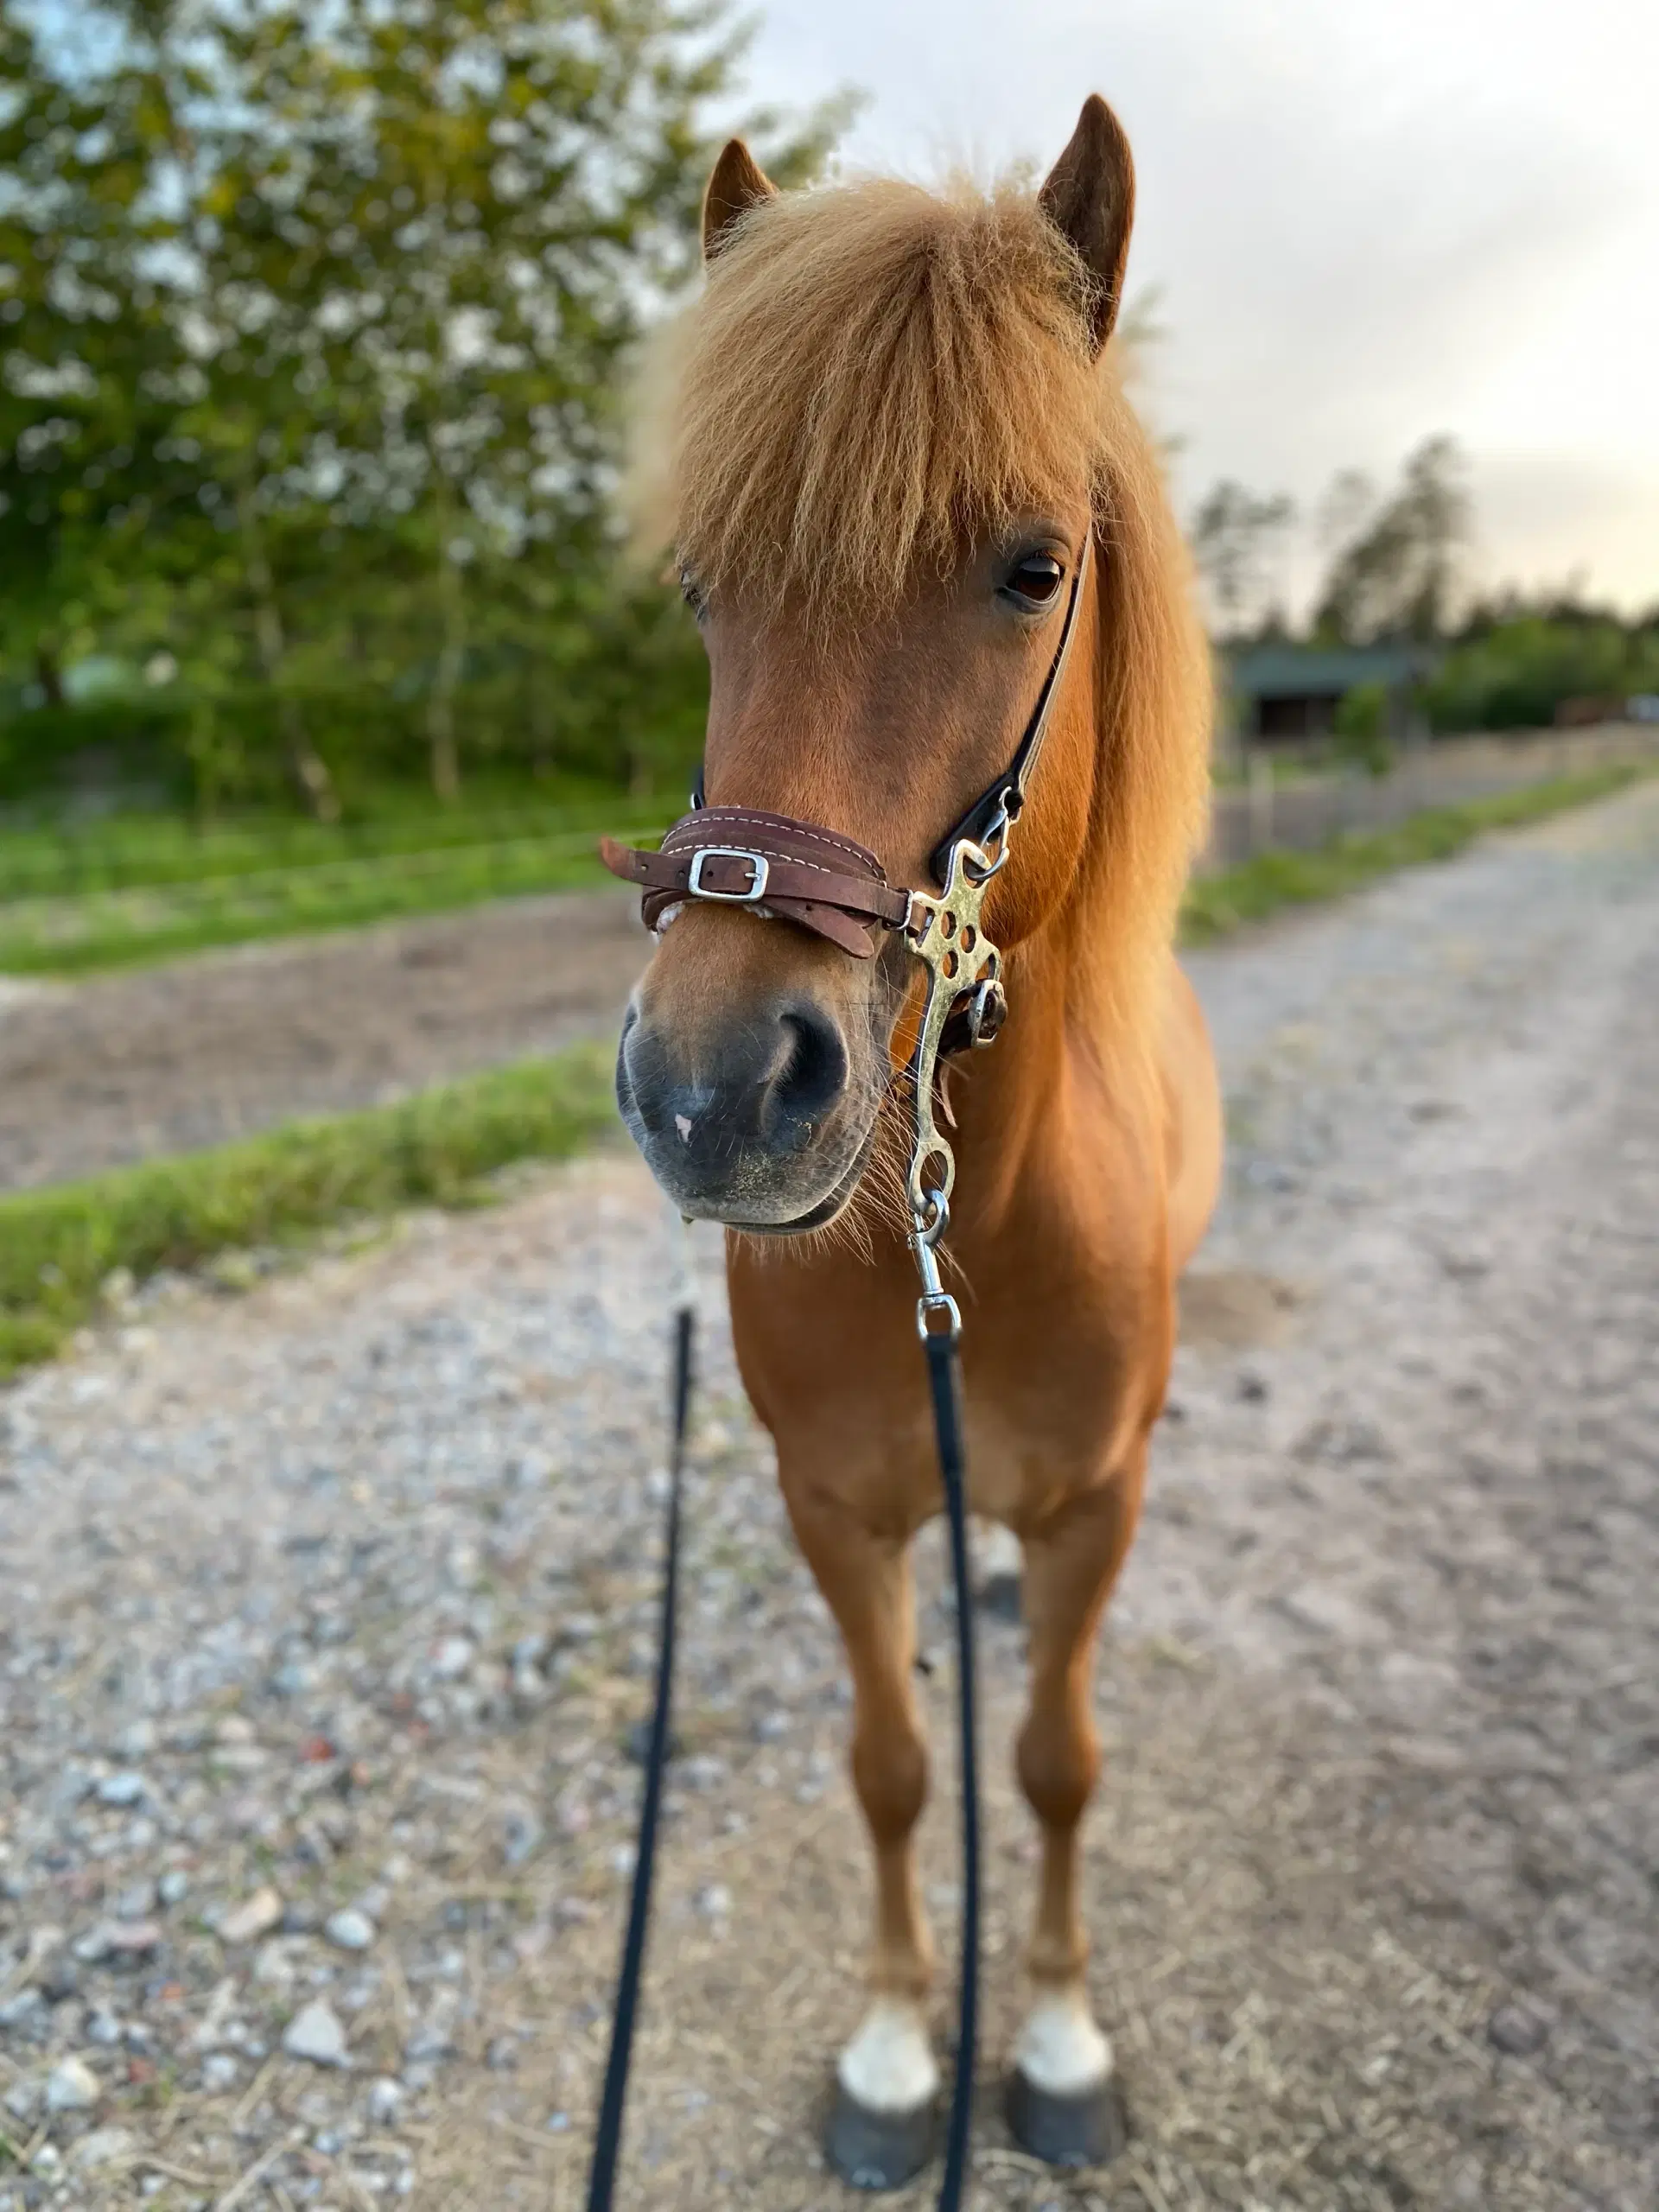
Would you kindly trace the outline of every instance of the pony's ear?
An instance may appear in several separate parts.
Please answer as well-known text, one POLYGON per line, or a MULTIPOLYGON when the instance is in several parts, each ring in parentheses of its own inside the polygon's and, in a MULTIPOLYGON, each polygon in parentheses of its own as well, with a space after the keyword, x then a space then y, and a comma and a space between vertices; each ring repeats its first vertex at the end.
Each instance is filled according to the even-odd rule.
POLYGON ((1040 189, 1039 204, 1077 252, 1094 284, 1090 308, 1092 339, 1096 353, 1105 345, 1116 321, 1121 302, 1135 204, 1134 166, 1128 139, 1112 109, 1097 95, 1090 95, 1084 105, 1074 134, 1040 189))
POLYGON ((777 188, 761 169, 741 139, 734 137, 727 143, 715 166, 704 197, 702 217, 702 245, 705 261, 712 260, 724 242, 730 227, 753 206, 777 195, 777 188))

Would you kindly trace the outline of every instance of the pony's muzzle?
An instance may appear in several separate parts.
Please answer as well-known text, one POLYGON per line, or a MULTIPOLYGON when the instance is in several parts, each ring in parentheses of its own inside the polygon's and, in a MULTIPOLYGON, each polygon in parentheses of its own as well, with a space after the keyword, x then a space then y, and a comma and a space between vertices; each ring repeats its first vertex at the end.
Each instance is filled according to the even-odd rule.
POLYGON ((685 1215, 774 1233, 817 1226, 837 1211, 852 1187, 842 1188, 850 1160, 861 1164, 861 1134, 847 1126, 851 1063, 842 1029, 831 1013, 807 995, 796 993, 766 1007, 747 1007, 741 1017, 691 1041, 636 999, 625 1020, 617 1064, 617 1092, 623 1119, 660 1186, 685 1215))

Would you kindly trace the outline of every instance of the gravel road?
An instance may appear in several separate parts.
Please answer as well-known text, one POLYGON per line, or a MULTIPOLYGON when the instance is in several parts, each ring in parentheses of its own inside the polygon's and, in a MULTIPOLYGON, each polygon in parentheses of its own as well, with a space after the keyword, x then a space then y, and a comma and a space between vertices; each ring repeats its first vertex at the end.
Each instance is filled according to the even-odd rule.
POLYGON ((450 915, 195 956, 73 984, 35 983, 0 976, 0 1190, 45 1183, 155 1155, 223 1142, 293 1116, 372 1106, 449 1077, 613 1030, 645 953, 635 894, 619 889, 505 900, 450 915))
MULTIPOLYGON (((1194 1276, 1147 1522, 1108 1627, 1099 1703, 1110 1760, 1090 1834, 1095 1990, 1117 2046, 1134 2139, 1116 2167, 1058 2180, 1014 2151, 994 2105, 1033 1873, 1029 1825, 1006 1777, 1023 1668, 1018 1626, 985 1618, 988 2003, 975 2203, 1029 2212, 1651 2212, 1659 2071, 1659 785, 1196 958, 1225 1066, 1232 1148, 1224 1214, 1194 1276)), ((0 1398, 0 2212, 42 2204, 274 2212, 576 2206, 638 1787, 627 1746, 647 1699, 664 1365, 655 1204, 632 1159, 605 1154, 525 1182, 488 1213, 405 1221, 391 1236, 238 1293, 177 1286, 0 1398)), ((680 1735, 624 2193, 630 2206, 798 2212, 848 2202, 813 2148, 830 2054, 856 2014, 867 1881, 841 1754, 846 1699, 828 1621, 783 1532, 763 1448, 737 1398, 711 1249, 702 1255, 710 1332, 692 1499, 680 1735)), ((954 1904, 947 1625, 930 1544, 922 1611, 939 1784, 924 1876, 948 1954, 954 1904)))

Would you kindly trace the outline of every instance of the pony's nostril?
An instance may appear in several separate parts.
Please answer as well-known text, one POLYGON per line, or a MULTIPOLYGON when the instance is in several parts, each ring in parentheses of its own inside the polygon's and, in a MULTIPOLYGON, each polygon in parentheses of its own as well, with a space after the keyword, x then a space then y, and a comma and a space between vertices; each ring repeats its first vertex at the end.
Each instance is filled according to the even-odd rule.
POLYGON ((658 1173, 703 1190, 760 1172, 767 1156, 779 1165, 807 1156, 826 1129, 849 1087, 851 1061, 841 1032, 833 1018, 808 1001, 794 999, 729 1028, 697 1066, 672 1026, 641 1018, 627 1024, 619 1056, 617 1089, 623 1116, 658 1173))
POLYGON ((848 1080, 848 1056, 839 1028, 827 1014, 810 1006, 796 1006, 779 1017, 785 1038, 785 1054, 771 1084, 771 1102, 775 1116, 799 1123, 809 1123, 824 1115, 839 1100, 848 1080))

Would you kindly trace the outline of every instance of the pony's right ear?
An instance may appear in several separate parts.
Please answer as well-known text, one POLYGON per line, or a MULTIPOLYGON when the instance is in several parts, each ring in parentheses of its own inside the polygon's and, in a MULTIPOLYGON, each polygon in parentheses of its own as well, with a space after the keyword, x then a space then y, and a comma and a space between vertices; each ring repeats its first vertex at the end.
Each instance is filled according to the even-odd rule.
POLYGON ((1043 185, 1039 196, 1040 207, 1073 246, 1092 281, 1090 315, 1093 346, 1097 353, 1111 334, 1120 308, 1135 205, 1135 171, 1128 138, 1109 105, 1096 94, 1084 102, 1074 135, 1043 185))
POLYGON ((725 242, 731 227, 756 204, 777 196, 777 188, 761 169, 741 139, 734 138, 727 143, 714 168, 704 198, 702 217, 702 245, 705 262, 712 260, 725 242))

